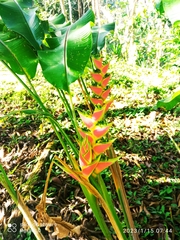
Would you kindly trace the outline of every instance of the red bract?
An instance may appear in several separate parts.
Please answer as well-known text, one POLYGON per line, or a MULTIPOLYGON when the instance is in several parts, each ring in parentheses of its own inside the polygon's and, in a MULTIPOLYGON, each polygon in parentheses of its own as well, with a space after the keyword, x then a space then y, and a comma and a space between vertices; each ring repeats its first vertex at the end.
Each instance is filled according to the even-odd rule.
POLYGON ((103 108, 101 109, 95 109, 93 115, 92 116, 92 120, 93 118, 95 122, 97 122, 101 120, 103 118, 104 114, 104 109, 103 108))
POLYGON ((95 138, 98 139, 103 137, 108 131, 110 127, 110 125, 102 127, 99 126, 96 126, 95 130, 94 128, 92 132, 95 138))
POLYGON ((109 101, 105 102, 104 106, 105 112, 106 113, 112 103, 114 99, 110 99, 109 101))
POLYGON ((105 143, 99 143, 95 144, 93 148, 93 152, 97 155, 104 153, 107 149, 111 146, 112 142, 109 142, 105 143))
POLYGON ((91 144, 89 142, 87 137, 86 136, 82 142, 80 149, 79 160, 81 168, 83 168, 83 167, 88 165, 91 164, 92 160, 92 151, 91 144))
POLYGON ((94 59, 94 63, 97 69, 101 69, 103 67, 102 60, 103 59, 94 59))
POLYGON ((91 102, 95 105, 99 105, 98 104, 102 106, 104 102, 102 99, 92 98, 90 98, 91 102))
POLYGON ((102 67, 101 71, 104 76, 106 74, 109 67, 109 62, 107 65, 103 66, 103 69, 102 67))
POLYGON ((110 124, 101 126, 97 123, 103 120, 105 114, 113 101, 113 99, 106 100, 110 94, 111 88, 108 88, 107 85, 110 79, 110 76, 107 77, 106 75, 109 65, 110 64, 103 65, 102 59, 94 59, 95 66, 99 71, 99 73, 91 73, 92 78, 96 81, 96 86, 90 86, 91 89, 94 95, 98 96, 96 97, 90 98, 91 102, 94 104, 95 108, 91 115, 84 114, 79 112, 80 117, 83 122, 88 129, 88 132, 84 132, 83 130, 79 129, 79 133, 83 138, 82 144, 81 142, 80 147, 79 161, 83 176, 87 179, 93 173, 98 174, 106 168, 112 164, 118 159, 112 159, 104 161, 101 161, 101 155, 105 153, 105 152, 111 145, 113 141, 103 142, 100 141, 103 136, 104 138, 110 128, 110 124))
POLYGON ((93 173, 96 168, 96 167, 98 164, 98 162, 96 162, 90 165, 88 165, 82 169, 82 171, 83 175, 87 177, 87 178, 93 173))
POLYGON ((99 162, 96 167, 95 170, 95 174, 98 174, 102 171, 110 166, 116 161, 118 160, 116 159, 110 159, 110 160, 103 162, 99 162))
POLYGON ((83 122, 86 126, 88 128, 92 128, 94 125, 94 119, 90 116, 84 114, 80 112, 79 113, 80 117, 83 122))
POLYGON ((91 89, 96 95, 101 96, 103 90, 102 87, 100 87, 90 86, 91 89))
POLYGON ((111 88, 110 88, 106 90, 101 94, 102 99, 105 100, 108 96, 110 92, 111 88))
POLYGON ((91 73, 92 78, 98 83, 102 81, 103 77, 104 76, 99 75, 101 74, 95 73, 91 73))
POLYGON ((110 78, 110 76, 109 76, 106 78, 102 79, 101 85, 105 88, 109 82, 110 78))
POLYGON ((82 137, 83 138, 87 137, 89 142, 92 144, 90 145, 93 145, 93 141, 94 141, 92 134, 90 133, 85 132, 80 129, 78 129, 79 132, 82 137))

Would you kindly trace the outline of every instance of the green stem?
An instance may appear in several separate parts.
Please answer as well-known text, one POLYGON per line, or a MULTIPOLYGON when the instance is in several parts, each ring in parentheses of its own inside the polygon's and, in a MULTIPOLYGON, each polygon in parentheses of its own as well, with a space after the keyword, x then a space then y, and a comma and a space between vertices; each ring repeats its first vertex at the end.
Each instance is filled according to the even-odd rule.
POLYGON ((112 237, 104 219, 104 217, 101 210, 96 197, 92 194, 82 185, 81 186, 81 187, 85 196, 87 199, 90 206, 97 221, 104 235, 107 240, 112 240, 112 237))
POLYGON ((78 126, 75 112, 74 105, 72 99, 71 93, 69 94, 70 102, 70 104, 68 101, 62 89, 61 92, 58 88, 57 90, 62 101, 63 102, 69 117, 74 127, 74 129, 75 129, 78 136, 79 141, 81 139, 78 129, 77 125, 78 126))
MULTIPOLYGON (((24 87, 28 92, 35 100, 40 106, 41 108, 45 113, 47 117, 52 125, 55 132, 58 138, 66 153, 70 160, 71 162, 71 160, 68 149, 67 149, 66 145, 63 140, 58 131, 58 130, 61 132, 62 136, 64 136, 64 137, 72 149, 77 158, 78 157, 78 153, 77 149, 74 145, 70 139, 64 131, 60 125, 54 118, 52 115, 47 109, 44 105, 37 93, 33 86, 34 92, 30 89, 18 75, 3 61, 3 63, 12 73, 24 87), (58 129, 57 131, 57 127, 58 129)), ((26 77, 28 78, 27 75, 26 77)))
POLYGON ((14 188, 11 182, 6 174, 6 173, 3 168, 1 164, 0 165, 0 183, 4 186, 15 203, 21 212, 28 225, 38 240, 45 240, 45 239, 41 233, 39 231, 37 226, 34 222, 34 220, 28 208, 25 204, 19 192, 14 190, 14 188))
POLYGON ((52 125, 55 132, 60 142, 68 157, 73 167, 75 167, 73 161, 71 161, 71 158, 65 142, 63 140, 61 136, 57 130, 56 127, 58 128, 58 129, 64 137, 69 144, 74 153, 77 159, 79 155, 79 154, 77 149, 67 135, 59 124, 54 118, 49 116, 49 120, 52 125))
POLYGON ((77 118, 76 117, 74 105, 72 99, 72 95, 71 94, 69 95, 70 99, 70 104, 72 111, 74 125, 78 138, 79 141, 82 139, 79 133, 78 129, 77 118))
POLYGON ((89 109, 92 114, 93 112, 92 108, 89 102, 89 94, 86 86, 84 82, 83 78, 79 78, 81 79, 78 79, 78 82, 80 86, 82 92, 84 96, 84 98, 89 109))
MULTIPOLYGON (((126 225, 127 230, 128 229, 135 229, 134 222, 132 216, 127 198, 126 193, 123 182, 121 170, 118 162, 115 162, 114 164, 110 166, 110 168, 115 186, 118 197, 121 207, 126 225)), ((129 233, 129 239, 134 240, 138 240, 139 238, 137 233, 135 232, 131 232, 133 233, 129 233)), ((109 151, 108 149, 108 154, 109 158, 114 158, 116 157, 113 147, 110 147, 109 151)))
POLYGON ((114 206, 112 202, 112 200, 108 192, 104 182, 100 174, 98 176, 99 187, 100 186, 102 191, 103 197, 108 206, 111 211, 113 217, 116 222, 124 240, 128 239, 127 238, 125 234, 124 233, 122 225, 120 221, 119 222, 119 218, 116 213, 114 206))
POLYGON ((89 93, 83 78, 81 77, 80 79, 85 92, 86 92, 86 95, 89 96, 89 93))
POLYGON ((179 147, 170 134, 168 133, 169 138, 170 138, 174 145, 178 153, 180 154, 180 148, 179 147))
POLYGON ((61 100, 63 103, 65 107, 66 111, 68 114, 68 115, 72 122, 73 123, 72 111, 70 106, 64 93, 63 90, 61 90, 57 89, 57 91, 61 100))
MULTIPOLYGON (((4 61, 2 61, 3 63, 9 70, 18 80, 24 87, 28 92, 35 100, 45 112, 49 112, 48 111, 42 102, 40 98, 36 92, 34 88, 33 86, 33 91, 29 88, 25 82, 12 70, 4 61), (33 92, 34 90, 35 92, 33 92)), ((30 81, 27 76, 26 77, 28 80, 29 83, 30 81)))

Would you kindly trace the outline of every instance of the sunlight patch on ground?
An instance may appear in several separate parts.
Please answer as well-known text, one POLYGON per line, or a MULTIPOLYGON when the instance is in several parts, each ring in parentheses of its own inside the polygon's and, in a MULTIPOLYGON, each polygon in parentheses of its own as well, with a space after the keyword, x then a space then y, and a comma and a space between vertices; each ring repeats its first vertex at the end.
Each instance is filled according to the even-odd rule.
MULTIPOLYGON (((14 85, 14 91, 21 91, 21 90, 25 88, 22 85, 11 72, 3 68, 1 70, 1 66, 0 64, 1 74, 1 78, 0 76, 1 84, 1 88, 5 88, 4 89, 11 87, 12 90, 12 85, 14 85)), ((22 76, 21 77, 22 79, 22 76)))
POLYGON ((155 176, 151 176, 153 177, 149 177, 151 178, 146 180, 150 183, 154 182, 163 183, 175 183, 180 184, 180 179, 179 178, 175 178, 163 177, 155 179, 152 179, 157 177, 155 176))

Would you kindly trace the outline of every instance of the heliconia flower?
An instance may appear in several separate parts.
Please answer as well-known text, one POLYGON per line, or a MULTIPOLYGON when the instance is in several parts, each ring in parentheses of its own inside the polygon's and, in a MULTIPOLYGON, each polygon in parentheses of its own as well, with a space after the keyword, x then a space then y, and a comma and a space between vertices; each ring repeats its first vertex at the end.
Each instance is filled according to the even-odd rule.
POLYGON ((83 113, 79 111, 79 115, 81 119, 84 124, 89 130, 88 132, 83 131, 82 129, 78 129, 80 134, 83 139, 80 144, 79 159, 79 163, 81 171, 78 170, 78 167, 76 167, 78 174, 87 179, 88 179, 90 175, 94 173, 98 174, 106 168, 112 164, 118 159, 112 159, 105 161, 100 161, 101 155, 107 151, 112 144, 113 140, 106 142, 99 141, 101 138, 106 135, 110 128, 111 124, 105 125, 107 126, 102 126, 98 125, 99 121, 103 120, 105 114, 109 108, 113 101, 113 99, 106 100, 110 94, 111 88, 107 88, 110 78, 110 76, 106 77, 105 76, 108 70, 109 64, 103 65, 102 59, 94 59, 94 63, 96 68, 101 72, 97 73, 91 73, 92 77, 96 83, 96 86, 89 86, 94 94, 97 95, 97 98, 90 98, 91 102, 96 106, 92 114, 88 115, 83 113))
POLYGON ((104 100, 95 98, 90 98, 91 102, 95 105, 99 105, 98 104, 102 106, 104 102, 104 100))
POLYGON ((84 166, 86 166, 90 164, 91 164, 92 160, 92 149, 90 144, 87 138, 87 137, 83 139, 80 149, 79 160, 81 168, 84 166))
POLYGON ((80 134, 82 137, 83 138, 87 137, 89 142, 91 143, 92 146, 94 142, 94 139, 91 133, 87 132, 89 133, 85 132, 79 128, 78 129, 78 130, 80 134))
POLYGON ((104 78, 101 83, 101 85, 105 88, 107 85, 110 79, 110 76, 109 76, 105 78, 104 78))
POLYGON ((96 167, 98 164, 98 162, 94 162, 94 163, 83 168, 82 167, 82 172, 85 177, 87 178, 93 173, 96 168, 96 167))
POLYGON ((97 95, 100 96, 101 95, 103 91, 102 87, 90 86, 91 90, 97 95))
POLYGON ((103 112, 106 113, 110 106, 114 100, 115 99, 110 99, 109 101, 105 102, 104 106, 103 106, 105 111, 103 112))
POLYGON ((103 78, 103 76, 101 74, 97 73, 91 73, 92 78, 98 83, 101 83, 103 78))
POLYGON ((101 70, 102 74, 105 75, 106 74, 109 67, 109 63, 104 66, 103 67, 101 70))
POLYGON ((93 127, 95 122, 93 118, 91 116, 87 115, 84 114, 79 111, 78 112, 80 117, 83 122, 86 126, 86 127, 90 129, 91 128, 93 127))
POLYGON ((101 162, 98 163, 94 171, 95 174, 99 174, 101 172, 105 169, 112 165, 112 164, 118 160, 118 158, 113 158, 115 159, 111 159, 107 161, 101 162))
POLYGON ((94 63, 96 67, 96 68, 101 69, 103 67, 102 60, 103 59, 93 59, 94 63))
POLYGON ((107 133, 109 129, 111 124, 109 124, 109 125, 101 127, 100 126, 96 126, 93 130, 92 132, 94 136, 98 139, 102 137, 107 133))
POLYGON ((111 142, 102 143, 98 143, 93 146, 93 152, 94 152, 96 156, 103 153, 112 145, 113 141, 109 141, 111 142))
POLYGON ((101 94, 101 96, 103 99, 104 100, 107 98, 111 90, 111 88, 110 88, 106 90, 101 94))
POLYGON ((100 108, 102 109, 95 109, 93 113, 92 117, 94 121, 94 122, 98 122, 99 121, 103 118, 104 114, 104 108, 100 108))

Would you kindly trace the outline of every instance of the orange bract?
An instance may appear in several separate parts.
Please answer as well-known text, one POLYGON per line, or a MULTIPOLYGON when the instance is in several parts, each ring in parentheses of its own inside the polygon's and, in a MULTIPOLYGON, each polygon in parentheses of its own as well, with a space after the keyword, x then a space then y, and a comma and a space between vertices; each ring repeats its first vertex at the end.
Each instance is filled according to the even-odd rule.
POLYGON ((98 104, 102 106, 104 102, 102 99, 92 98, 90 98, 91 102, 95 105, 99 105, 98 104))
POLYGON ((96 73, 91 73, 92 78, 97 82, 98 82, 98 83, 102 81, 103 78, 100 74, 96 73))
POLYGON ((100 96, 101 95, 103 90, 102 87, 100 87, 90 86, 91 90, 97 95, 100 96))
POLYGON ((95 59, 93 60, 96 67, 96 68, 101 69, 103 67, 102 63, 102 59, 95 59))
POLYGON ((90 86, 92 92, 98 97, 90 98, 91 102, 94 104, 95 108, 92 114, 89 115, 79 112, 80 117, 87 128, 88 128, 89 132, 85 132, 78 128, 80 134, 83 138, 82 142, 80 145, 79 164, 80 162, 81 171, 84 177, 87 178, 93 173, 98 174, 106 168, 112 164, 118 159, 112 159, 105 161, 101 162, 101 155, 111 146, 113 141, 105 142, 101 142, 100 139, 106 135, 110 128, 110 124, 102 126, 99 126, 98 123, 99 121, 103 120, 105 114, 113 101, 114 99, 106 100, 110 94, 111 88, 107 88, 107 85, 110 79, 110 76, 104 77, 108 70, 109 64, 103 65, 102 63, 102 59, 94 59, 94 63, 97 69, 99 69, 100 73, 91 73, 92 78, 96 81, 96 86, 90 86))

